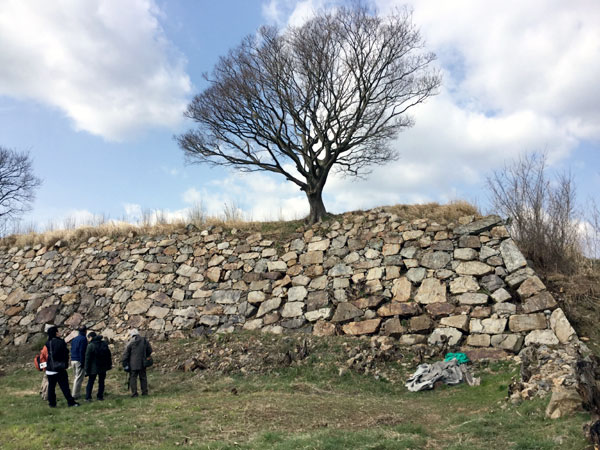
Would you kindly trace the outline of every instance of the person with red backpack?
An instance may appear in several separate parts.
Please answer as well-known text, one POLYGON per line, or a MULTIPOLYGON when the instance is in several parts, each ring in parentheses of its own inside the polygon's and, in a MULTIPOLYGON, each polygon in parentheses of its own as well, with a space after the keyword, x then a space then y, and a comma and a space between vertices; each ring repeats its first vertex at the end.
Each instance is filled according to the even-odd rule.
POLYGON ((47 329, 48 340, 45 345, 48 354, 47 359, 46 374, 48 378, 48 403, 51 408, 56 407, 56 395, 55 390, 57 383, 66 399, 69 407, 76 406, 80 406, 72 396, 70 390, 67 369, 69 358, 69 351, 65 342, 58 334, 58 329, 55 325, 47 329))
POLYGON ((86 388, 86 396, 85 401, 92 402, 92 393, 93 387, 96 377, 98 377, 98 383, 97 400, 104 401, 104 395, 106 372, 112 368, 112 356, 107 342, 103 340, 101 335, 97 335, 94 331, 87 336, 92 339, 87 347, 85 358, 85 372, 88 377, 88 382, 86 388))

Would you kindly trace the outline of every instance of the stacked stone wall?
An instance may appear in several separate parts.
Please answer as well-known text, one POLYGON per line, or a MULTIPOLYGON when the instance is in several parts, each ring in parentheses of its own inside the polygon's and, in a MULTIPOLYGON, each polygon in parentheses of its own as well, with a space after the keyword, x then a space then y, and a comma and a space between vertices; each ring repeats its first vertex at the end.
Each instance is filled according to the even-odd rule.
POLYGON ((200 230, 190 225, 182 232, 161 236, 94 237, 74 247, 59 242, 51 247, 0 248, 0 338, 4 344, 23 344, 38 337, 49 322, 73 331, 82 324, 110 338, 123 338, 132 326, 163 338, 248 329, 276 333, 299 332, 321 335, 388 335, 407 345, 427 343, 495 348, 515 352, 524 345, 565 343, 577 338, 561 309, 520 253, 499 216, 461 218, 457 223, 439 224, 427 219, 407 221, 383 209, 362 213, 349 213, 333 221, 277 237, 216 227, 200 230))

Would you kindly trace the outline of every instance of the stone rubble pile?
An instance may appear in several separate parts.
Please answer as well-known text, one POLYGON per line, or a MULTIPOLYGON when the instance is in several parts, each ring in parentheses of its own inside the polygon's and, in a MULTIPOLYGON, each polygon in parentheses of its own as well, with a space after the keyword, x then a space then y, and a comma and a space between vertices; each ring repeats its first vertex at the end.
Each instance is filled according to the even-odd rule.
POLYGON ((578 338, 561 309, 523 257, 498 216, 460 218, 459 223, 441 224, 425 219, 406 221, 385 209, 346 214, 336 220, 275 237, 219 227, 197 230, 192 226, 178 233, 161 236, 94 237, 73 248, 59 241, 51 247, 0 248, 0 338, 3 344, 20 345, 38 338, 47 322, 73 330, 84 324, 110 338, 124 339, 130 327, 141 329, 157 338, 179 337, 228 332, 241 329, 280 333, 303 332, 319 336, 339 334, 391 336, 403 345, 438 344, 476 348, 494 348, 517 353, 523 346, 565 344, 578 338))

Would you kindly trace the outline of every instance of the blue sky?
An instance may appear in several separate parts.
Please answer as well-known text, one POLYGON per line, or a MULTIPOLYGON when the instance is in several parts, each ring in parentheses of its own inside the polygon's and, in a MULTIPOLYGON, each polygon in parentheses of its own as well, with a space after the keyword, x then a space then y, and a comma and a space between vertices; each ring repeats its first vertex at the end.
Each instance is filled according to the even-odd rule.
MULTIPOLYGON (((258 173, 244 175, 204 166, 187 166, 173 136, 193 126, 182 117, 185 106, 205 85, 201 74, 210 71, 216 60, 262 24, 299 25, 316 10, 342 3, 325 0, 226 0, 219 2, 183 0, 0 0, 0 146, 31 152, 36 174, 44 180, 32 209, 22 220, 43 229, 50 222, 59 227, 68 216, 83 223, 98 214, 113 219, 137 220, 142 210, 160 210, 174 217, 184 217, 192 205, 200 201, 208 214, 221 215, 225 202, 238 205, 249 219, 300 218, 309 211, 304 195, 283 179, 258 173)), ((409 3, 429 49, 439 55, 436 63, 445 75, 441 93, 413 112, 417 125, 397 138, 400 161, 375 169, 366 181, 332 177, 325 188, 325 205, 332 213, 387 204, 466 199, 486 207, 485 176, 524 151, 546 150, 555 170, 572 169, 582 200, 596 195, 600 184, 600 90, 597 82, 600 66, 600 3, 593 1, 532 0, 527 2, 466 0, 449 2, 415 0, 409 3)), ((383 15, 403 3, 392 0, 373 1, 383 15)))

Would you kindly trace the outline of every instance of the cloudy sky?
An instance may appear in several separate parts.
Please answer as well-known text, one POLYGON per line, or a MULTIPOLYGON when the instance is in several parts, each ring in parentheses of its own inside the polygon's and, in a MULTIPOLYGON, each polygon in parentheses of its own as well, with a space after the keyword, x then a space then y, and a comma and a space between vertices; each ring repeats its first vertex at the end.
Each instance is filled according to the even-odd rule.
MULTIPOLYGON (((137 220, 143 211, 160 210, 173 216, 182 215, 199 201, 208 215, 222 215, 225 203, 238 205, 253 220, 303 217, 309 210, 304 194, 282 179, 258 173, 244 175, 204 166, 185 166, 183 154, 172 137, 194 126, 181 114, 192 97, 206 87, 202 74, 211 70, 218 58, 263 24, 298 25, 315 11, 342 3, 325 0, 224 0, 219 2, 173 0, 0 0, 0 146, 31 152, 36 174, 44 180, 32 209, 23 223, 60 226, 67 218, 85 222, 98 215, 113 219, 137 220)), ((445 78, 440 94, 413 111, 416 125, 393 142, 400 154, 399 161, 375 169, 366 180, 331 178, 325 188, 325 204, 329 211, 338 212, 390 204, 465 199, 487 208, 484 177, 524 151, 546 151, 554 170, 571 170, 577 182, 579 198, 597 196, 600 179, 600 4, 597 0, 457 1, 417 0, 409 1, 373 0, 382 15, 406 2, 413 10, 413 17, 445 78)))

